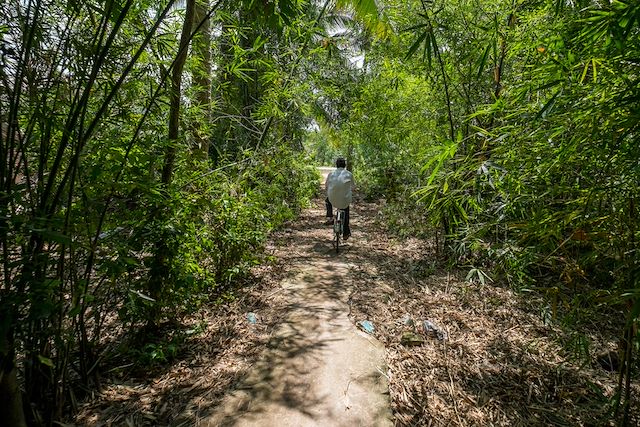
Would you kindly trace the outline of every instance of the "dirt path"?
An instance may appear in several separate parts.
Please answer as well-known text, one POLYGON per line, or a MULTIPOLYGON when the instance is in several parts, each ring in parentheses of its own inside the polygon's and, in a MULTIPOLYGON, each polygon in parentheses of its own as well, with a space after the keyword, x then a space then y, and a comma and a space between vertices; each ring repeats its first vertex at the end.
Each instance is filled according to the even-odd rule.
MULTIPOLYGON (((438 258, 430 239, 397 238, 387 231, 394 221, 384 215, 384 200, 369 204, 357 199, 352 209, 353 236, 338 257, 331 247, 331 229, 323 225, 324 203, 319 197, 300 219, 273 235, 266 252, 277 261, 257 266, 246 285, 218 303, 205 306, 180 326, 180 349, 175 358, 163 364, 131 367, 128 360, 109 368, 98 395, 81 403, 71 425, 85 426, 345 426, 440 426, 609 425, 611 400, 617 384, 617 374, 576 358, 566 344, 583 335, 591 345, 591 355, 615 347, 614 332, 592 323, 578 335, 564 329, 547 314, 545 302, 537 293, 518 293, 501 284, 469 278, 467 269, 450 268, 438 258), (371 320, 376 330, 369 336, 353 326, 363 320, 371 320), (444 337, 424 328, 425 320, 444 331, 444 337), (409 346, 403 339, 409 332, 422 341, 409 346)), ((632 395, 640 396, 640 384, 634 380, 632 395)), ((634 400, 632 414, 640 413, 638 398, 634 400)), ((639 423, 636 414, 631 425, 639 423)))
MULTIPOLYGON (((316 200, 312 209, 306 211, 302 217, 285 235, 279 245, 280 256, 288 260, 292 274, 276 291, 283 311, 283 320, 277 328, 264 353, 235 390, 226 396, 217 411, 201 425, 218 426, 392 426, 384 357, 384 348, 377 340, 357 329, 349 317, 352 287, 350 262, 358 244, 348 244, 337 257, 331 245, 329 227, 323 225, 323 208, 321 200, 316 200)), ((354 229, 358 228, 359 216, 356 212, 353 216, 354 229)), ((358 239, 355 231, 352 242, 358 239)))

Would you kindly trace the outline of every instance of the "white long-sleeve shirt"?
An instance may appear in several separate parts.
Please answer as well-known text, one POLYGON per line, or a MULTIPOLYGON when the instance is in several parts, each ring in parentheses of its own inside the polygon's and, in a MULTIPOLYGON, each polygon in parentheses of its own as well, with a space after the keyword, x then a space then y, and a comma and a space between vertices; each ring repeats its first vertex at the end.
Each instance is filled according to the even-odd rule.
POLYGON ((337 168, 328 175, 325 184, 326 193, 329 200, 335 209, 336 208, 343 209, 348 207, 352 201, 352 195, 353 177, 351 173, 344 168, 337 168))

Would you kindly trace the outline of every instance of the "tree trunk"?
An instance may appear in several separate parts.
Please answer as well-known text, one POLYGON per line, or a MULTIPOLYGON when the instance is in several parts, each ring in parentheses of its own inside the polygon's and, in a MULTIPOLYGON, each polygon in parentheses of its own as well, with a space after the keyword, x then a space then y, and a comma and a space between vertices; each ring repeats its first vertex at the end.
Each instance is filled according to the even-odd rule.
MULTIPOLYGON (((0 412, 3 426, 12 427, 26 427, 26 423, 22 401, 22 396, 17 377, 17 370, 14 363, 14 356, 13 351, 9 351, 0 353, 0 412)), ((6 337, 3 337, 3 347, 11 346, 6 337)))
MULTIPOLYGON (((168 135, 169 143, 165 155, 161 179, 162 187, 168 192, 174 170, 179 136, 180 103, 181 91, 181 83, 182 75, 187 56, 194 16, 195 0, 187 0, 185 19, 181 34, 178 54, 172 70, 168 135)), ((152 327, 156 325, 159 319, 163 296, 169 271, 169 264, 172 254, 165 235, 160 236, 155 248, 155 255, 149 278, 148 289, 150 295, 155 301, 148 319, 148 326, 152 327)), ((166 211, 160 207, 156 210, 158 223, 162 224, 166 218, 166 211)))
POLYGON ((195 56, 199 58, 201 62, 192 70, 194 84, 196 88, 195 97, 195 102, 196 108, 203 112, 201 116, 194 118, 191 131, 193 137, 192 152, 197 160, 206 160, 208 157, 210 136, 209 127, 211 123, 211 54, 210 46, 211 42, 210 24, 207 15, 209 7, 209 0, 196 0, 194 13, 193 30, 197 32, 193 42, 193 52, 195 56))
POLYGON ((180 103, 181 91, 181 81, 184 67, 187 57, 191 31, 194 18, 195 0, 187 0, 186 7, 185 21, 182 29, 178 54, 172 71, 170 101, 169 125, 168 132, 169 146, 166 151, 161 181, 164 186, 168 187, 171 181, 175 163, 179 133, 180 103))
MULTIPOLYGON (((237 79, 239 103, 238 107, 241 114, 239 126, 236 131, 239 138, 240 147, 250 147, 255 148, 259 142, 259 138, 256 138, 254 133, 249 130, 253 128, 252 115, 254 111, 255 103, 255 99, 259 98, 257 91, 252 91, 251 85, 258 83, 258 66, 246 74, 251 77, 249 80, 237 79)), ((255 39, 254 29, 241 31, 239 41, 241 49, 247 52, 251 52, 255 39)), ((249 22, 253 17, 248 13, 240 11, 241 17, 241 22, 249 22)), ((246 58, 251 61, 256 59, 256 54, 252 52, 246 58)))

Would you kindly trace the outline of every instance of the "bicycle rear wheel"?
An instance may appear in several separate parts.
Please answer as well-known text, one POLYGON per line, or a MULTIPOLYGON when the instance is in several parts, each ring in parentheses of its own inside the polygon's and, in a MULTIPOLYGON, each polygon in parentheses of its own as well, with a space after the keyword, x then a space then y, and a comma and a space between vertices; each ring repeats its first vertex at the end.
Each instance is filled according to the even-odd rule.
POLYGON ((340 243, 342 232, 343 225, 342 227, 343 214, 342 211, 338 210, 335 217, 334 226, 334 244, 336 249, 336 253, 339 253, 340 243))

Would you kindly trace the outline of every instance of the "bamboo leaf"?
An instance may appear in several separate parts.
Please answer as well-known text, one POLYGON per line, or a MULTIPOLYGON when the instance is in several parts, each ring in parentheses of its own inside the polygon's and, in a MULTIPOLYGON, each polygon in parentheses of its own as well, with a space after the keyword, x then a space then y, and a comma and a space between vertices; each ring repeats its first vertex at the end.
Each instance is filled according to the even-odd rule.
POLYGON ((420 46, 420 44, 424 41, 428 34, 428 32, 423 32, 416 40, 412 45, 405 56, 405 59, 409 59, 416 51, 420 46))
POLYGON ((378 15, 378 8, 375 0, 338 0, 335 5, 340 8, 352 7, 358 16, 378 15))
POLYGON ((415 25, 402 30, 401 32, 408 32, 417 29, 419 29, 427 27, 429 25, 426 23, 420 23, 422 24, 415 25))
POLYGON ((552 111, 555 104, 556 99, 559 95, 562 92, 559 89, 543 107, 537 115, 535 119, 539 119, 546 116, 548 113, 552 111))
POLYGON ((490 50, 493 43, 489 43, 486 47, 483 54, 480 59, 478 67, 478 70, 476 78, 479 80, 484 70, 489 53, 490 50))
POLYGON ((431 67, 432 63, 432 52, 430 47, 431 45, 430 40, 433 34, 429 33, 427 40, 425 42, 423 56, 423 61, 424 59, 425 54, 426 54, 428 66, 431 67))
POLYGON ((564 7, 565 0, 556 0, 555 3, 555 15, 558 16, 559 16, 564 7))
POLYGON ((584 81, 588 72, 590 62, 586 62, 583 69, 580 80, 579 81, 581 84, 585 82, 584 81))
POLYGON ((435 34, 433 32, 433 28, 430 28, 431 37, 432 47, 433 45, 433 50, 434 56, 439 51, 438 46, 436 40, 435 34))
POLYGON ((129 291, 145 301, 153 302, 157 301, 155 299, 148 296, 139 291, 135 290, 131 290, 129 291))
POLYGON ((541 91, 555 86, 564 81, 559 79, 545 84, 539 87, 538 90, 541 91))
POLYGON ((54 368, 55 366, 53 361, 49 358, 40 355, 37 356, 39 362, 42 364, 51 368, 54 368))

